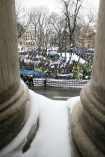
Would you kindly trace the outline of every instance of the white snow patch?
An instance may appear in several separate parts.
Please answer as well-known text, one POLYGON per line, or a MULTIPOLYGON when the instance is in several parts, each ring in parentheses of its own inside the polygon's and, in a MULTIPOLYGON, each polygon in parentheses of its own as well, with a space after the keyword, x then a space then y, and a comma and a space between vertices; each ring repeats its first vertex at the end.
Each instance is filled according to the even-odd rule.
POLYGON ((29 132, 33 125, 37 122, 37 117, 38 119, 39 112, 37 104, 37 98, 34 97, 34 91, 33 93, 30 89, 29 93, 29 97, 30 101, 29 100, 30 110, 30 115, 25 125, 18 135, 15 137, 13 141, 8 144, 5 148, 0 151, 0 157, 20 157, 21 153, 22 155, 22 150, 23 146, 26 141, 26 138, 29 132), (17 148, 19 149, 16 149, 17 148))
POLYGON ((68 113, 68 107, 72 110, 72 109, 75 104, 80 98, 81 97, 75 97, 71 98, 67 101, 57 101, 49 99, 41 95, 35 93, 30 90, 30 102, 29 100, 30 108, 30 115, 28 120, 26 124, 22 130, 12 142, 3 149, 0 153, 0 157, 48 157, 71 157, 71 151, 69 133, 68 113), (32 125, 36 123, 38 116, 39 118, 39 126, 38 130, 29 150, 26 153, 22 154, 22 148, 26 139, 27 136, 32 126, 32 125), (18 148, 18 149, 15 148, 19 147, 18 148))
POLYGON ((70 113, 71 113, 74 106, 80 99, 80 96, 75 96, 77 97, 73 97, 69 99, 68 99, 67 103, 69 110, 70 108, 70 113))
POLYGON ((67 106, 65 101, 57 101, 51 100, 43 96, 38 95, 40 94, 35 94, 40 102, 40 104, 38 101, 40 114, 39 117, 39 128, 35 138, 31 146, 31 149, 25 153, 22 157, 30 157, 28 156, 35 157, 70 157, 71 152, 70 149, 69 133, 68 126, 69 128, 68 119, 67 106))

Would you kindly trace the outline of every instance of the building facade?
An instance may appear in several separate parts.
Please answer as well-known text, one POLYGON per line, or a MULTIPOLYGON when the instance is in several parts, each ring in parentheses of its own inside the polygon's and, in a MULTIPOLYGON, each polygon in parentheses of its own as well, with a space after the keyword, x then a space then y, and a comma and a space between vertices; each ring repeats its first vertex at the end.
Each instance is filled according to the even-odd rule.
POLYGON ((18 39, 18 45, 31 46, 36 46, 35 35, 33 31, 26 31, 28 32, 24 32, 22 36, 18 39))
POLYGON ((89 48, 94 49, 95 43, 95 39, 97 30, 96 26, 85 26, 81 29, 80 34, 80 35, 78 39, 78 42, 80 46, 85 48, 89 49, 91 49, 89 48))

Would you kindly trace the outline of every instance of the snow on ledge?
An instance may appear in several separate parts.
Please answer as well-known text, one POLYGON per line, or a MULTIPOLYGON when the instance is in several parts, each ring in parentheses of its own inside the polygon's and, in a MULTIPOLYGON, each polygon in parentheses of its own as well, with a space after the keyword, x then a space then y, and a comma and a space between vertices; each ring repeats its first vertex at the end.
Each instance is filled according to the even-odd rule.
POLYGON ((29 100, 28 105, 30 105, 30 114, 28 119, 25 125, 18 135, 4 148, 0 151, 0 157, 20 157, 22 154, 22 149, 24 145, 25 141, 26 143, 26 138, 32 127, 37 121, 37 120, 39 113, 38 107, 37 104, 37 99, 38 98, 34 97, 34 92, 30 90, 29 91, 29 96, 30 102, 29 100), (18 148, 17 150, 15 149, 18 148))
POLYGON ((67 101, 57 101, 49 99, 45 97, 30 90, 29 89, 29 94, 30 100, 29 98, 30 111, 30 115, 27 122, 24 127, 14 140, 9 144, 2 150, 0 152, 0 157, 71 157, 71 150, 69 132, 68 112, 68 108, 69 108, 71 113, 73 108, 73 107, 80 99, 80 97, 73 97, 71 98, 67 101), (23 154, 22 153, 22 149, 26 140, 26 138, 32 126, 36 123, 37 119, 38 117, 39 119, 39 126, 38 130, 29 150, 23 154))

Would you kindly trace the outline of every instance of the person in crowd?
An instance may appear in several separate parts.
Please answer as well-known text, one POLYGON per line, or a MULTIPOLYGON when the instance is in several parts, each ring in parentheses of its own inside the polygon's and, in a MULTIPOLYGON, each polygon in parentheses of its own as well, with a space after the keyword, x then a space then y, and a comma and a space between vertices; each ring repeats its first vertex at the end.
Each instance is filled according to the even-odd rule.
MULTIPOLYGON (((87 75, 88 76, 91 77, 92 69, 92 60, 91 58, 87 59, 88 62, 84 64, 79 63, 74 60, 73 61, 70 65, 70 62, 66 63, 65 61, 60 60, 60 57, 59 56, 55 57, 46 57, 46 60, 43 56, 38 58, 40 58, 40 63, 36 65, 30 62, 28 64, 24 62, 25 55, 27 56, 27 54, 29 59, 33 57, 35 58, 35 54, 30 52, 26 52, 24 55, 23 53, 20 55, 19 56, 20 69, 31 70, 35 70, 37 72, 42 73, 40 72, 45 72, 47 77, 57 78, 57 75, 61 76, 60 75, 60 74, 63 75, 69 74, 73 74, 73 79, 77 79, 80 80, 82 75, 82 79, 85 79, 87 75), (56 62, 59 58, 60 62, 59 64, 55 63, 57 64, 51 64, 51 62, 56 62)), ((29 83, 31 79, 32 82, 32 78, 31 78, 28 76, 21 75, 22 80, 23 79, 25 83, 29 83)), ((66 77, 65 78, 66 80, 66 77)))

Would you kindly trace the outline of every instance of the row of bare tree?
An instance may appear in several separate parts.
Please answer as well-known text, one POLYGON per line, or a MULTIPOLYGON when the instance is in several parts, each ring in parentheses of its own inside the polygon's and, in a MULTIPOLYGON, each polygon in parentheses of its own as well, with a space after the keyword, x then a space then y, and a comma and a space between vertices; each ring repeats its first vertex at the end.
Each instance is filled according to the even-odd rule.
POLYGON ((16 11, 18 34, 18 38, 19 38, 28 30, 33 30, 34 34, 34 38, 39 48, 44 45, 47 46, 47 44, 49 41, 51 46, 55 45, 59 46, 59 51, 63 50, 66 51, 67 46, 70 51, 71 49, 71 47, 75 46, 76 39, 77 39, 80 33, 81 28, 84 26, 88 28, 90 25, 94 23, 95 26, 97 23, 97 16, 93 9, 92 8, 88 8, 88 12, 85 8, 85 13, 83 12, 83 8, 82 3, 83 5, 83 0, 60 0, 60 2, 62 5, 62 13, 58 14, 53 12, 51 13, 50 13, 48 8, 44 7, 37 7, 33 8, 29 11, 26 11, 23 4, 22 5, 22 0, 16 0, 16 11))

